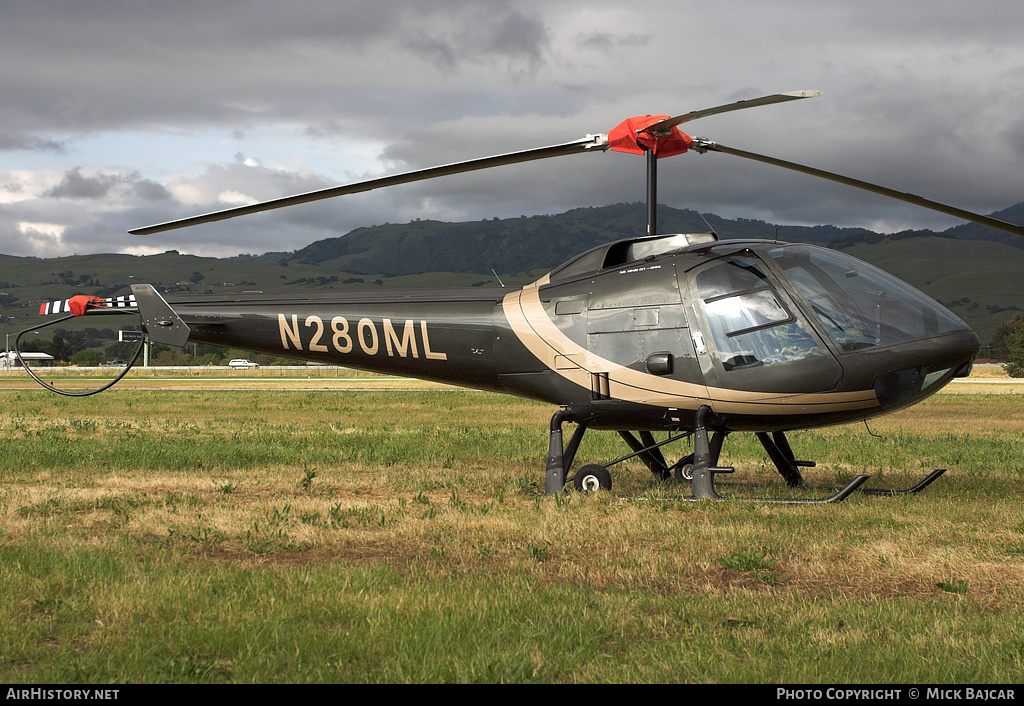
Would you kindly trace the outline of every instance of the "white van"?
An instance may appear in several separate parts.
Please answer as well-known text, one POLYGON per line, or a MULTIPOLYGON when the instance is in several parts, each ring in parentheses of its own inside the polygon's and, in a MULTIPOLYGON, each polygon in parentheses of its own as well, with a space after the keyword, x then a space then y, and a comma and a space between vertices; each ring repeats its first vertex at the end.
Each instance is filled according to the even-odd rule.
POLYGON ((259 367, 259 365, 249 360, 245 359, 233 359, 228 363, 229 367, 234 368, 254 368, 259 367))

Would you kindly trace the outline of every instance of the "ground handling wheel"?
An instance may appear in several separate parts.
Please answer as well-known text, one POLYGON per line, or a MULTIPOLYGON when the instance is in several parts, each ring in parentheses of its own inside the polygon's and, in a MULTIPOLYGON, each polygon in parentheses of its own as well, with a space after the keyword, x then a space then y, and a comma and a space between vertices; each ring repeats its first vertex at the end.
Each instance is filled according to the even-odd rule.
POLYGON ((603 466, 595 464, 590 464, 582 467, 575 474, 573 483, 577 491, 584 492, 595 492, 601 490, 609 491, 612 487, 611 475, 607 469, 603 466))

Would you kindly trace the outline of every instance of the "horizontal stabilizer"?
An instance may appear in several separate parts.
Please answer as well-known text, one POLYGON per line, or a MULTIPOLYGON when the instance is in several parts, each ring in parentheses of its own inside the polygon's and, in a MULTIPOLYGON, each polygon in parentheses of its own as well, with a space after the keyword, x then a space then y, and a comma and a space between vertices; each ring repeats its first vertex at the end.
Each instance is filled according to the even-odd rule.
POLYGON ((105 298, 87 295, 77 295, 68 299, 44 302, 40 307, 39 315, 44 316, 53 314, 68 313, 79 316, 96 309, 126 309, 135 307, 135 299, 134 295, 105 298))

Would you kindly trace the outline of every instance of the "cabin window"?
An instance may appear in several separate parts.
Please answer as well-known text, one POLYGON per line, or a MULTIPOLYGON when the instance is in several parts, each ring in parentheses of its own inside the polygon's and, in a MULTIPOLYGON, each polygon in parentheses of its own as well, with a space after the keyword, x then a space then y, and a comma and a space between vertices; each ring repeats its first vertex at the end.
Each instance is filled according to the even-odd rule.
POLYGON ((782 300, 766 275, 760 262, 751 258, 739 258, 709 268, 698 275, 696 281, 712 335, 723 366, 726 371, 782 363, 824 353, 804 326, 792 313, 782 300))
POLYGON ((556 281, 568 279, 585 275, 601 269, 605 260, 606 256, 607 247, 602 247, 583 254, 566 264, 551 273, 551 280, 556 281))

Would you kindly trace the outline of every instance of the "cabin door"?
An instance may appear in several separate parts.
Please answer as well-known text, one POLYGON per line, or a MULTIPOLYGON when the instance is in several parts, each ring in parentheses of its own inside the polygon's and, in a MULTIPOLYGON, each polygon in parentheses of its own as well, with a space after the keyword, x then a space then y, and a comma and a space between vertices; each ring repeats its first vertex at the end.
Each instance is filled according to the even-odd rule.
POLYGON ((770 393, 806 393, 832 391, 841 379, 842 368, 825 345, 802 319, 797 309, 758 257, 748 252, 721 258, 690 271, 687 278, 691 311, 694 316, 694 341, 708 387, 770 393))

